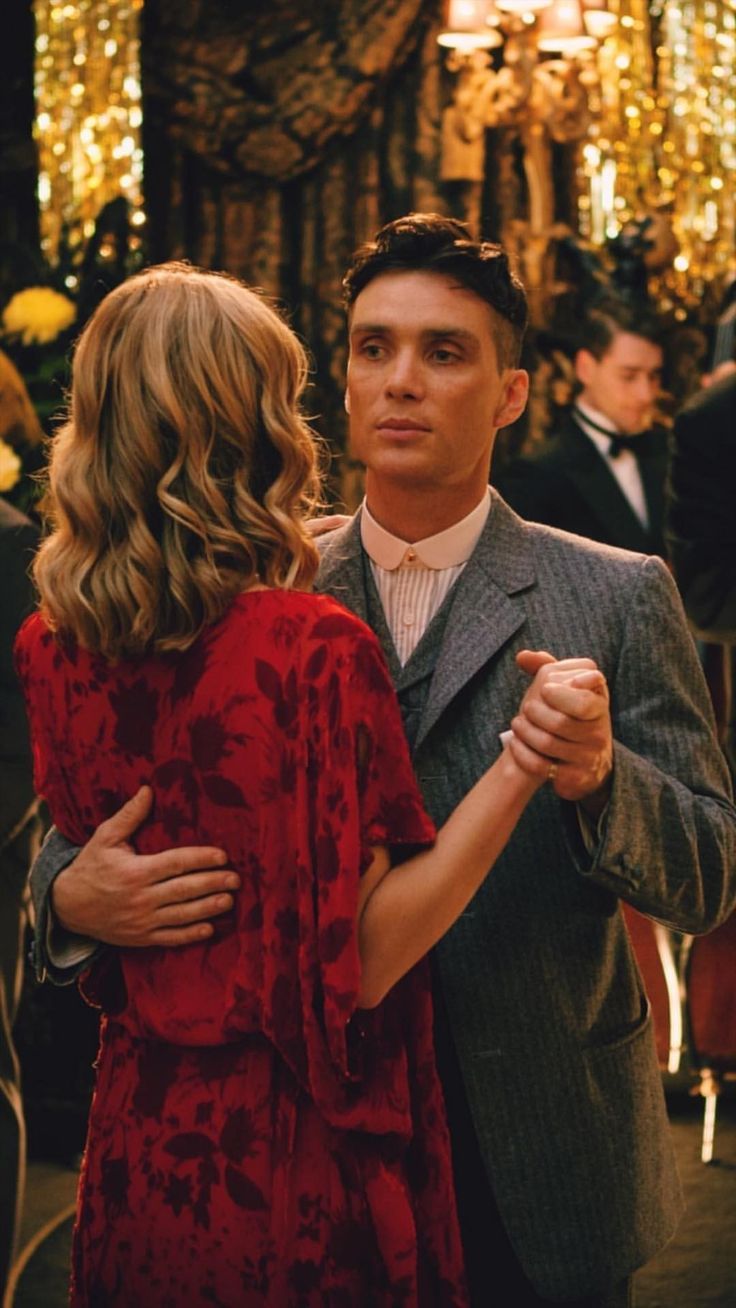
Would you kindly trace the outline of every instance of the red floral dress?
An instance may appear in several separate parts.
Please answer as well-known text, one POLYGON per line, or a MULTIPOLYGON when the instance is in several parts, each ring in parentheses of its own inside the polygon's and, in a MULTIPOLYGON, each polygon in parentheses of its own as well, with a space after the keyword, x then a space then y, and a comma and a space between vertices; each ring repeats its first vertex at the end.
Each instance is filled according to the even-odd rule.
POLYGON ((186 653, 112 664, 75 646, 61 648, 36 614, 18 637, 17 660, 31 716, 37 784, 61 833, 79 845, 144 782, 154 787, 155 810, 135 840, 140 853, 193 843, 222 846, 243 880, 233 910, 208 942, 179 949, 109 950, 83 980, 84 995, 103 1009, 99 1066, 79 1194, 72 1286, 73 1305, 175 1308, 192 1305, 346 1308, 409 1305, 464 1305, 465 1295, 444 1110, 433 1056, 431 1001, 424 963, 409 973, 374 1011, 356 1010, 360 968, 355 926, 358 883, 374 845, 418 847, 434 838, 412 773, 395 696, 375 637, 361 622, 327 597, 262 590, 244 595, 186 653))

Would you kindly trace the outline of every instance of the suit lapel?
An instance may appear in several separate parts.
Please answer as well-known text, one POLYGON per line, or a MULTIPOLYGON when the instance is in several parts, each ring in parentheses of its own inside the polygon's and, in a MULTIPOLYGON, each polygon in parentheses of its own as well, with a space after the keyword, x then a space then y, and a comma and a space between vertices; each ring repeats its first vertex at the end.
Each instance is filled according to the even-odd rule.
POLYGON ((661 449, 655 450, 641 458, 639 465, 649 513, 650 531, 650 548, 655 548, 659 553, 664 553, 664 542, 665 489, 668 460, 666 435, 662 433, 661 449))
POLYGON ((360 509, 347 525, 316 541, 322 557, 315 587, 316 591, 329 594, 368 624, 368 608, 365 581, 363 555, 360 533, 360 509))
POLYGON ((446 602, 451 605, 443 640, 415 743, 416 750, 455 697, 480 669, 495 656, 524 623, 527 610, 517 596, 535 583, 535 570, 523 523, 494 491, 492 510, 474 553, 446 602))
MULTIPOLYGON (((450 606, 445 631, 415 743, 416 749, 464 686, 492 659, 521 627, 527 614, 520 594, 536 583, 534 563, 523 522, 514 514, 494 490, 492 510, 471 559, 445 602, 450 606)), ((332 596, 367 622, 369 618, 363 553, 360 536, 360 510, 348 525, 326 537, 316 589, 332 596)))
POLYGON ((620 547, 647 553, 651 547, 650 536, 637 517, 609 467, 583 431, 571 420, 561 437, 570 454, 567 469, 568 480, 577 488, 588 507, 595 512, 605 529, 608 539, 614 540, 620 547))

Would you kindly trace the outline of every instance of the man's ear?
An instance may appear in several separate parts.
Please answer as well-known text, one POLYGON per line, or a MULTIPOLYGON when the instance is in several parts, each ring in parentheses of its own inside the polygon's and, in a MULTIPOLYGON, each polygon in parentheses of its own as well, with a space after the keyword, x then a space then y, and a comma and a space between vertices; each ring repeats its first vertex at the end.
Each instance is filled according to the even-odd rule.
POLYGON ((344 395, 344 406, 346 413, 350 414, 350 399, 349 388, 346 387, 344 395))
POLYGON ((588 386, 593 379, 594 371, 598 364, 596 357, 588 349, 582 348, 576 352, 574 360, 574 365, 576 377, 583 387, 588 386))
POLYGON ((529 375, 527 371, 522 369, 514 369, 509 371, 499 405, 493 417, 493 428, 500 428, 513 423, 525 409, 529 391, 529 375))

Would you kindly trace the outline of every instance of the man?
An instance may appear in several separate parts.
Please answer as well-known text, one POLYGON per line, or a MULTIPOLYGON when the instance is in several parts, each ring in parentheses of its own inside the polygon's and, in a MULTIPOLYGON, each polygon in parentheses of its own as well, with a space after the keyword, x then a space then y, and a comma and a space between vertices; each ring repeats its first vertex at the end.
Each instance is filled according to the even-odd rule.
POLYGON ((579 390, 570 414, 536 452, 512 462, 497 482, 500 491, 515 510, 529 520, 546 523, 604 543, 651 554, 663 554, 664 489, 667 469, 667 443, 664 429, 651 427, 653 406, 659 393, 663 356, 654 326, 623 304, 610 301, 591 311, 583 327, 574 363, 579 390))
POLYGON ((12 1031, 20 998, 23 973, 23 945, 27 916, 27 876, 38 842, 36 803, 33 790, 32 763, 22 696, 13 668, 12 651, 15 634, 34 602, 28 571, 39 533, 30 521, 0 497, 0 774, 2 781, 0 788, 0 1298, 11 1265, 22 1204, 25 1163, 25 1134, 18 1061, 13 1042, 12 1031))
POLYGON ((722 708, 722 732, 732 771, 736 774, 736 555, 736 533, 733 526, 736 513, 736 364, 722 364, 718 380, 692 397, 677 416, 674 425, 667 527, 669 551, 675 574, 689 617, 705 640, 723 643, 724 702, 722 708))
MULTIPOLYGON (((495 431, 522 412, 529 382, 517 361, 526 318, 524 295, 499 247, 473 242, 463 224, 431 215, 414 215, 390 224, 358 255, 344 283, 351 327, 347 399, 354 452, 366 463, 366 503, 353 520, 324 539, 319 585, 374 625, 393 673, 425 800, 435 820, 441 823, 500 748, 506 728, 551 782, 535 799, 484 887, 435 951, 438 1054, 449 1113, 464 1243, 474 1305, 564 1302, 587 1308, 616 1308, 630 1302, 630 1274, 670 1238, 681 1207, 647 1005, 617 903, 619 895, 681 930, 706 930, 722 919, 735 899, 736 822, 725 764, 714 743, 705 688, 672 583, 661 562, 600 547, 519 520, 487 486, 495 431), (573 712, 517 714, 528 676, 554 677, 554 660, 583 654, 592 658, 610 681, 616 739, 608 711, 589 723, 573 712)), ((127 842, 150 805, 145 790, 98 831, 75 863, 57 876, 53 893, 56 916, 68 929, 115 944, 146 945, 201 937, 212 927, 201 922, 222 900, 230 872, 201 871, 175 879, 180 867, 208 867, 208 852, 187 851, 137 859, 127 842)), ((75 850, 51 857, 35 878, 40 890, 75 850)), ((43 954, 47 905, 41 894, 39 951, 43 954)))

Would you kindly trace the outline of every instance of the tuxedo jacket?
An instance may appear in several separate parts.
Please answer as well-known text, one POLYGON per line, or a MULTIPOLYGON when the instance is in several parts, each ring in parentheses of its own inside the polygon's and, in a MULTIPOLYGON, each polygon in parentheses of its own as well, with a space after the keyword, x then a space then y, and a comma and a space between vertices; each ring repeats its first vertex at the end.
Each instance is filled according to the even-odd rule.
MULTIPOLYGON (((522 521, 495 494, 490 517, 474 553, 447 599, 441 644, 419 722, 410 724, 415 766, 429 812, 441 824, 500 751, 499 733, 508 727, 528 683, 513 658, 522 647, 596 659, 610 685, 616 744, 612 795, 603 833, 591 856, 582 845, 575 809, 545 787, 534 797, 501 859, 458 921, 436 948, 437 963, 478 1141, 503 1220, 526 1274, 543 1297, 576 1299, 616 1282, 651 1257, 674 1232, 681 1204, 647 999, 619 908, 619 898, 680 931, 701 932, 724 920, 736 898, 736 819, 725 762, 715 742, 710 703, 677 593, 661 560, 619 551, 522 521)), ((318 586, 368 620, 370 572, 360 541, 359 516, 325 540, 318 586)), ((412 674, 402 673, 402 699, 412 674)))
POLYGON ((536 452, 513 462, 494 480, 507 502, 524 518, 560 528, 603 543, 648 554, 664 554, 663 528, 667 455, 667 437, 664 429, 655 429, 643 437, 642 453, 638 460, 649 516, 649 528, 645 529, 629 503, 608 464, 571 414, 536 452))
MULTIPOLYGON (((422 641, 443 630, 418 720, 410 723, 415 766, 429 812, 441 824, 500 751, 499 733, 508 727, 528 683, 513 659, 519 648, 545 648, 558 657, 589 655, 596 659, 610 683, 616 736, 613 789, 604 831, 590 856, 582 845, 574 806, 561 803, 547 786, 534 797, 501 859, 435 953, 478 1141, 504 1222, 527 1276, 549 1298, 579 1298, 620 1280, 654 1254, 672 1234, 682 1209, 647 1001, 619 908, 619 897, 681 931, 702 932, 724 919, 736 899, 736 819, 725 762, 715 742, 707 692, 675 589, 661 561, 608 548, 522 521, 494 494, 491 514, 475 551, 422 641)), ((324 540, 318 587, 367 620, 371 579, 357 517, 324 540)), ((55 833, 34 870, 37 969, 44 972, 48 885, 75 852, 55 833)), ((396 669, 396 655, 384 630, 388 662, 396 669)), ((419 646, 412 666, 427 668, 419 646)))
POLYGON ((675 421, 672 443, 670 494, 668 506, 668 546, 676 578, 688 613, 697 630, 709 641, 724 643, 729 696, 726 707, 726 741, 732 768, 736 772, 736 373, 698 393, 682 409, 675 421))

